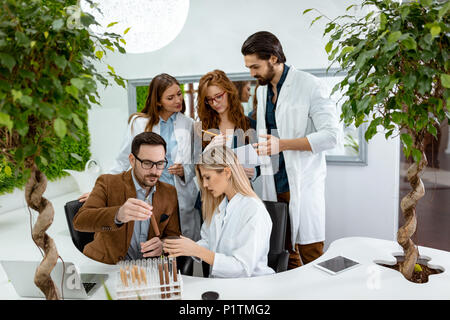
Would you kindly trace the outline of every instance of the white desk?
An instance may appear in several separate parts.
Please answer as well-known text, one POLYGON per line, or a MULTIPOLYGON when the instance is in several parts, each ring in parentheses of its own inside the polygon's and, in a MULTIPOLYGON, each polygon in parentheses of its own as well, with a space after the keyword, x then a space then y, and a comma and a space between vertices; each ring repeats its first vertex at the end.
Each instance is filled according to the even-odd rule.
MULTIPOLYGON (((415 284, 405 280, 401 274, 396 271, 376 265, 373 260, 395 263, 392 253, 402 252, 396 242, 375 239, 354 237, 341 239, 332 243, 327 251, 317 262, 339 255, 343 255, 360 262, 361 266, 335 276, 329 275, 310 264, 293 270, 269 276, 235 279, 211 279, 183 276, 184 290, 182 299, 201 299, 201 294, 206 291, 217 291, 222 299, 253 300, 280 299, 284 300, 293 299, 450 299, 450 252, 427 248, 419 247, 420 255, 432 258, 431 265, 439 265, 445 269, 444 273, 430 276, 429 282, 425 284, 415 284)), ((111 273, 106 283, 114 299, 115 275, 116 267, 99 263, 88 258, 78 251, 73 244, 68 230, 64 212, 64 203, 77 198, 78 193, 72 193, 52 200, 55 210, 54 222, 47 232, 55 240, 58 251, 64 260, 75 263, 83 273, 111 273)), ((41 255, 31 238, 28 209, 24 208, 0 215, 0 260, 41 260, 41 255)), ((20 299, 6 275, 0 266, 0 299, 20 299)), ((91 299, 107 299, 104 291, 101 287, 91 299)))

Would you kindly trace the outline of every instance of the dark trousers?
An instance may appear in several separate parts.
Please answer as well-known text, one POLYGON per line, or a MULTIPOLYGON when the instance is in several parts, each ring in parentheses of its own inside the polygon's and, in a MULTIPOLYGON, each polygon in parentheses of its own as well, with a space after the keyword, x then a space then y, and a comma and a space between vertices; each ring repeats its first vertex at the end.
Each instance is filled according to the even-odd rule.
MULTIPOLYGON (((288 218, 285 246, 289 253, 289 258, 288 269, 293 269, 299 267, 308 263, 318 258, 323 254, 323 250, 324 242, 318 242, 304 245, 296 244, 294 249, 291 242, 291 237, 290 218, 288 218)), ((289 204, 290 200, 290 192, 283 193, 277 194, 277 198, 278 202, 284 202, 289 204)))

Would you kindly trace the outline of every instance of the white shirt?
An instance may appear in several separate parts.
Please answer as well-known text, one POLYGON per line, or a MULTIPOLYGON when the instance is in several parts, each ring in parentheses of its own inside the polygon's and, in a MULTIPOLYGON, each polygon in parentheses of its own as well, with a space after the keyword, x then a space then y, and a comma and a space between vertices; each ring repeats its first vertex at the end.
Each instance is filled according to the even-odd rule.
POLYGON ((211 268, 210 277, 231 278, 260 276, 274 273, 274 270, 267 266, 272 224, 270 216, 261 200, 237 193, 229 202, 226 196, 214 213, 210 225, 204 222, 201 229, 201 239, 196 243, 214 252, 215 252, 214 262, 211 268))

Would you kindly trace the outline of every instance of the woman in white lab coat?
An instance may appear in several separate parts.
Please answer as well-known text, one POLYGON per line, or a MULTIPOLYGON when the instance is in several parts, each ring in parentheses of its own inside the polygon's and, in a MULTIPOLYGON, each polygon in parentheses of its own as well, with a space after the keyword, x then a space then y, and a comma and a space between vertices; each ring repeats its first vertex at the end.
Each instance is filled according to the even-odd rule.
POLYGON ((201 240, 196 242, 184 237, 180 239, 169 239, 164 241, 164 249, 171 257, 190 256, 200 259, 210 265, 210 277, 231 278, 260 276, 274 273, 274 270, 267 266, 272 224, 270 216, 263 203, 257 196, 252 189, 244 171, 233 151, 227 147, 218 145, 207 149, 203 152, 200 164, 196 166, 197 181, 202 191, 202 210, 204 221, 201 231, 201 240))
MULTIPOLYGON (((182 234, 194 240, 200 239, 201 216, 200 211, 194 208, 198 193, 198 189, 195 183, 195 170, 193 158, 193 127, 194 121, 183 114, 185 106, 179 82, 173 77, 164 73, 156 76, 151 81, 145 106, 143 110, 130 116, 125 138, 114 165, 108 172, 113 174, 125 171, 130 168, 129 159, 132 141, 135 136, 145 131, 151 131, 162 136, 167 144, 167 150, 166 157, 168 161, 168 165, 159 180, 175 186, 178 198, 180 222, 182 234)), ((88 197, 83 195, 82 200, 88 197)))

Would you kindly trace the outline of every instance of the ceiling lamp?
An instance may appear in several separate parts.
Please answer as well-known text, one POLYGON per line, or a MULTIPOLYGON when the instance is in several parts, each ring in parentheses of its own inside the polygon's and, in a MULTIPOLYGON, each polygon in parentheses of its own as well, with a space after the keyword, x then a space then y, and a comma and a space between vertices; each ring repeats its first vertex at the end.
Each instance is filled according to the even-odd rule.
POLYGON ((128 53, 143 53, 157 50, 169 44, 181 31, 186 21, 189 9, 189 0, 97 0, 96 6, 103 14, 91 6, 91 4, 84 0, 80 2, 82 10, 93 15, 101 26, 91 26, 93 31, 99 33, 109 32, 121 35, 126 42, 125 48, 128 53), (130 28, 125 35, 123 32, 130 28), (114 22, 118 22, 109 27, 114 22))

